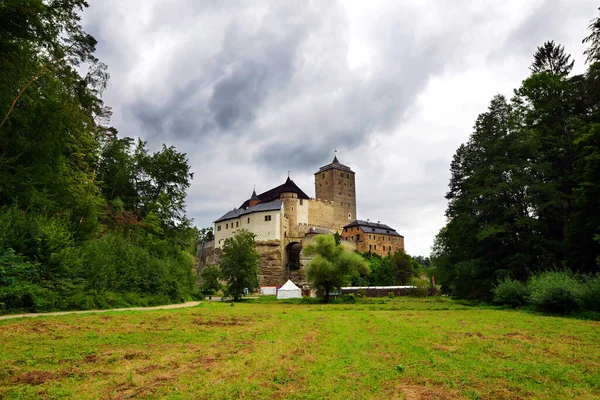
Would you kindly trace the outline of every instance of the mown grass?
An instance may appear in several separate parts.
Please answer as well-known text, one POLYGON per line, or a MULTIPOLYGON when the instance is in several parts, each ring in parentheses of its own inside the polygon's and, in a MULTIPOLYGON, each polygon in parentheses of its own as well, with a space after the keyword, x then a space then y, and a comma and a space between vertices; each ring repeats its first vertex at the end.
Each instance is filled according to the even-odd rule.
POLYGON ((341 399, 388 398, 426 399, 600 398, 600 322, 537 315, 516 311, 468 307, 444 298, 426 299, 371 299, 352 304, 292 304, 258 301, 241 303, 207 302, 189 309, 89 314, 0 321, 0 398, 214 398, 244 398, 341 399))

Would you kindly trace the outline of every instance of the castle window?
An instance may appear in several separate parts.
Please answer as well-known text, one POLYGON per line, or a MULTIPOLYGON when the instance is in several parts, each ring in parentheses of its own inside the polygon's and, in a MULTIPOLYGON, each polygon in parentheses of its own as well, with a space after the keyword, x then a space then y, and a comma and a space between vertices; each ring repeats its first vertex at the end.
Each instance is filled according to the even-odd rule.
POLYGON ((217 231, 221 231, 221 225, 218 225, 217 227, 217 231))
POLYGON ((391 241, 391 237, 388 237, 388 241, 391 241))
POLYGON ((354 237, 352 235, 351 237, 351 241, 354 241, 354 237))
POLYGON ((341 185, 341 181, 337 182, 341 185))
POLYGON ((348 213, 348 218, 351 219, 351 215, 352 214, 348 213))
POLYGON ((372 250, 372 246, 370 243, 369 248, 370 252, 372 250))
POLYGON ((265 217, 265 221, 271 221, 271 215, 266 215, 265 217))
POLYGON ((239 222, 236 222, 236 228, 239 227, 239 222))
POLYGON ((300 199, 299 202, 300 205, 303 205, 303 199, 300 199))
POLYGON ((229 225, 227 224, 226 223, 226 228, 224 229, 228 229, 229 225))
POLYGON ((374 250, 376 250, 376 245, 374 245, 374 250))
POLYGON ((323 172, 322 177, 324 179, 325 179, 325 175, 323 172))
POLYGON ((345 184, 344 182, 344 186, 347 186, 346 182, 345 184))
POLYGON ((369 235, 369 239, 371 239, 371 235, 369 235))
POLYGON ((250 218, 247 218, 247 222, 249 225, 250 221, 250 218))

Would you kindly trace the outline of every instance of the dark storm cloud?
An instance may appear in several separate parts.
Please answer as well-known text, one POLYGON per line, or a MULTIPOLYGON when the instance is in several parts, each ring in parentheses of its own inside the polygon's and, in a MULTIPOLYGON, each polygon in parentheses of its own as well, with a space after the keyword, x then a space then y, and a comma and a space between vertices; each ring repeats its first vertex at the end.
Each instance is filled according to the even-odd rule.
POLYGON ((166 82, 191 81, 181 85, 180 89, 158 85, 156 89, 163 92, 167 101, 158 98, 151 102, 145 99, 137 98, 126 106, 126 111, 131 113, 145 129, 157 136, 175 136, 180 137, 217 134, 252 134, 250 127, 263 103, 274 92, 284 91, 293 77, 295 60, 298 47, 319 19, 304 11, 306 18, 296 21, 297 17, 281 7, 275 7, 272 13, 283 12, 278 14, 266 16, 258 28, 251 30, 233 17, 221 39, 214 38, 218 48, 207 55, 187 47, 171 58, 179 63, 177 76, 170 76, 166 82), (160 116, 161 124, 156 123, 156 115, 160 116))

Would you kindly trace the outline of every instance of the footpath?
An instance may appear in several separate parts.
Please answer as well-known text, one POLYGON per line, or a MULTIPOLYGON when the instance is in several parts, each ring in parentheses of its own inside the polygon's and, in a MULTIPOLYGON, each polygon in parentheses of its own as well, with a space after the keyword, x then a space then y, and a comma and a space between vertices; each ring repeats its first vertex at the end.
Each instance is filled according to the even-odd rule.
POLYGON ((106 312, 125 311, 145 311, 167 309, 172 309, 192 307, 196 306, 202 302, 199 301, 193 301, 184 303, 150 307, 141 307, 123 308, 99 310, 68 311, 58 312, 39 313, 17 314, 0 316, 0 320, 20 318, 28 318, 48 316, 55 316, 73 314, 102 313, 106 312))

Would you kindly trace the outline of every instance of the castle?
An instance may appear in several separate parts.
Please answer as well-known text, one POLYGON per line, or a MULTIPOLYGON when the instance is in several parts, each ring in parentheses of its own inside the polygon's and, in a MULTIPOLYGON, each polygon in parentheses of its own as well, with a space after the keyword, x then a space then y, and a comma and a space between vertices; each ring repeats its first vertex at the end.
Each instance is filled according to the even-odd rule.
POLYGON ((304 267, 309 260, 303 256, 302 250, 307 241, 317 234, 340 233, 343 240, 343 244, 353 250, 374 252, 383 256, 404 249, 404 238, 389 226, 356 219, 356 204, 355 173, 347 166, 340 163, 336 156, 331 163, 320 168, 315 174, 315 198, 311 198, 304 192, 288 177, 285 183, 258 195, 254 192, 240 207, 228 212, 214 222, 215 249, 222 248, 225 240, 242 228, 254 233, 258 251, 261 255, 261 266, 259 274, 259 282, 261 286, 281 286, 288 278, 298 283, 306 282, 304 267))

